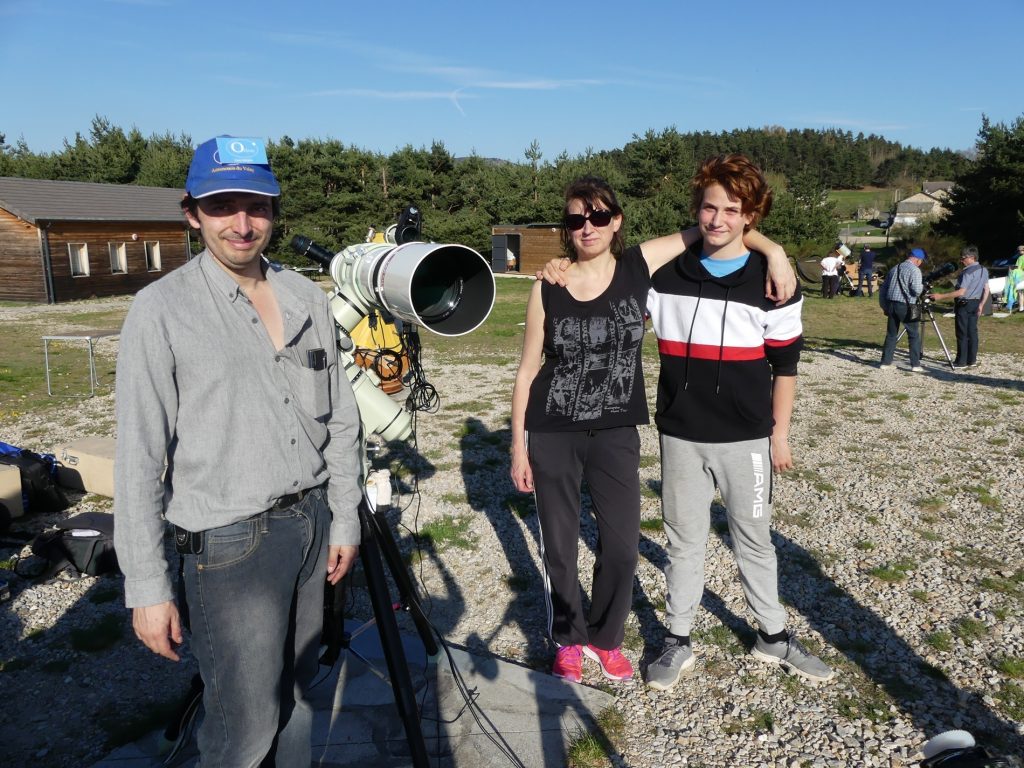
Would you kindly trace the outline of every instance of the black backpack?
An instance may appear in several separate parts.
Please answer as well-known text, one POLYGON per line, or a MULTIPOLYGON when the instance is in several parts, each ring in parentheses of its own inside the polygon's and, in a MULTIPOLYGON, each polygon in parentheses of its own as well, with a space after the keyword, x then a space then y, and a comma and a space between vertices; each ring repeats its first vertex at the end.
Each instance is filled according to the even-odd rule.
POLYGON ((57 483, 56 458, 50 454, 38 454, 0 441, 0 464, 18 467, 21 477, 23 507, 26 512, 38 512, 45 513, 62 511, 68 507, 69 503, 63 491, 57 483))
POLYGON ((42 581, 50 580, 69 565, 75 569, 79 576, 96 576, 119 571, 113 540, 114 523, 112 514, 100 512, 86 512, 71 517, 56 524, 55 528, 44 531, 33 540, 31 547, 34 554, 47 560, 48 565, 38 579, 42 581))

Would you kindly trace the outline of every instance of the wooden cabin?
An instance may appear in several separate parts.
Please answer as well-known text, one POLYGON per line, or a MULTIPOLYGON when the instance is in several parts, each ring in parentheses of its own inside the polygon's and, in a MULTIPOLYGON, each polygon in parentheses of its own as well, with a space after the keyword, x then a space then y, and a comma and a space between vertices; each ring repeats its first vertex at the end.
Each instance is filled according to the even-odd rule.
POLYGON ((189 228, 179 206, 185 190, 124 185, 0 177, 0 299, 31 302, 54 303, 100 296, 132 294, 190 259, 189 228))
POLYGON ((492 271, 497 273, 516 272, 528 275, 532 275, 549 261, 564 255, 560 241, 561 224, 537 223, 518 225, 499 225, 492 227, 492 248, 491 261, 492 271))

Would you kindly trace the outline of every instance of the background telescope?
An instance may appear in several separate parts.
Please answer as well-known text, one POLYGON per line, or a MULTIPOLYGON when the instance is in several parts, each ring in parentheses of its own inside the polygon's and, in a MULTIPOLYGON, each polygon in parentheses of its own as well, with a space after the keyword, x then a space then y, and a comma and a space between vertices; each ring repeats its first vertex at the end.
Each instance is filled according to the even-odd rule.
MULTIPOLYGON (((378 375, 355 363, 351 335, 357 324, 372 311, 380 311, 387 321, 402 321, 444 336, 460 336, 480 327, 490 313, 495 299, 495 283, 489 264, 478 252, 463 245, 409 242, 366 243, 350 246, 335 254, 301 235, 291 241, 292 248, 321 265, 331 276, 336 288, 330 295, 330 305, 338 331, 339 357, 355 394, 365 437, 376 433, 387 441, 407 438, 413 428, 411 412, 384 393, 378 375)), ((401 228, 403 238, 419 231, 419 212, 414 210, 401 228)), ((418 345, 406 345, 410 358, 418 352, 418 345)), ((413 370, 419 370, 419 360, 411 360, 413 370)))

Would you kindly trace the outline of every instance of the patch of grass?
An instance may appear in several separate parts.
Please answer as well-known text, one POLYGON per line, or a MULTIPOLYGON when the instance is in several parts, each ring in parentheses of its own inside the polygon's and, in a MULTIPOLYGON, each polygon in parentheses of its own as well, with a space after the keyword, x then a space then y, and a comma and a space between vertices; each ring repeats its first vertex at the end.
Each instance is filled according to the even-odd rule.
POLYGON ((16 657, 9 659, 0 661, 0 673, 7 672, 14 672, 26 669, 31 666, 31 660, 23 657, 16 657))
POLYGON ((469 533, 471 520, 469 516, 456 516, 444 515, 441 519, 427 523, 421 527, 418 537, 421 542, 432 547, 436 552, 451 546, 469 550, 474 548, 475 540, 469 533))
POLYGON ((988 440, 989 445, 998 446, 1006 446, 1009 442, 1008 438, 999 437, 995 437, 988 440))
POLYGON ((913 590, 909 593, 911 597, 918 602, 922 603, 926 603, 930 601, 931 597, 927 591, 923 590, 913 590))
POLYGON ((968 617, 964 617, 954 622, 953 628, 953 633, 962 640, 969 641, 982 638, 988 634, 989 630, 982 621, 968 617))
POLYGON ((869 540, 859 540, 853 545, 858 549, 864 551, 870 551, 875 548, 875 544, 869 540))
POLYGON ((527 576, 516 574, 508 574, 502 578, 510 591, 517 592, 524 592, 528 590, 530 586, 530 580, 527 576))
POLYGON ((664 523, 663 518, 658 517, 656 518, 645 518, 640 521, 640 530, 648 532, 659 532, 664 530, 664 523))
POLYGON ((875 525, 879 524, 879 517, 876 515, 866 515, 865 520, 869 523, 875 525))
POLYGON ((952 648, 952 635, 946 631, 936 631, 925 636, 925 643, 935 650, 942 652, 949 652, 952 648))
POLYGON ((927 541, 934 542, 938 542, 942 540, 942 537, 937 533, 933 531, 926 529, 919 529, 918 533, 921 538, 927 541))
POLYGON ((621 713, 614 707, 610 707, 598 715, 595 731, 587 731, 582 726, 578 727, 576 736, 571 741, 566 758, 567 768, 604 768, 609 765, 611 755, 618 751, 615 745, 621 739, 625 729, 625 721, 621 713))
POLYGON ((536 509, 533 494, 514 494, 506 497, 505 502, 507 508, 520 519, 524 519, 532 515, 536 514, 536 509))
POLYGON ((1012 682, 1008 682, 1001 686, 999 691, 996 695, 996 699, 1000 704, 1000 709, 1011 719, 1019 722, 1024 720, 1024 689, 1019 684, 1012 682))
POLYGON ((882 581, 893 583, 902 581, 907 577, 907 572, 915 569, 917 565, 913 560, 907 559, 902 559, 895 562, 886 564, 869 570, 870 575, 882 581))
POLYGON ((993 510, 997 511, 1001 509, 1001 503, 997 496, 992 495, 990 489, 986 486, 976 486, 968 487, 966 490, 975 494, 976 499, 981 505, 993 510))
POLYGON ((919 509, 929 512, 938 512, 943 511, 947 505, 945 498, 935 496, 916 499, 914 502, 919 509))
POLYGON ((641 455, 639 465, 642 468, 647 468, 657 466, 660 462, 660 456, 645 455, 641 455))
POLYGON ((112 647, 125 637, 125 617, 121 614, 109 614, 91 625, 86 627, 72 629, 70 635, 71 645, 75 650, 85 652, 99 652, 112 647))
POLYGON ((1019 570, 1009 577, 995 576, 985 577, 981 579, 980 586, 986 590, 1017 597, 1024 596, 1024 570, 1019 570))
POLYGON ((894 393, 890 395, 890 399, 896 401, 902 402, 910 399, 910 395, 906 393, 894 393))
POLYGON ((448 492, 441 495, 441 500, 456 506, 467 504, 468 500, 465 493, 458 493, 448 492))
POLYGON ((1017 679, 1024 679, 1024 657, 1005 657, 995 662, 993 666, 1000 672, 1010 677, 1017 679))

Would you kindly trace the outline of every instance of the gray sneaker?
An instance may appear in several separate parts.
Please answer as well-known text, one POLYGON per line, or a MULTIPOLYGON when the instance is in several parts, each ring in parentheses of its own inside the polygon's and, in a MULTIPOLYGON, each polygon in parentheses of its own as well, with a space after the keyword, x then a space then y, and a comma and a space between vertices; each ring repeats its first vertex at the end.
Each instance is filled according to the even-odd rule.
POLYGON ((676 684, 683 671, 692 667, 695 662, 691 646, 681 644, 674 638, 670 636, 665 639, 661 655, 647 667, 647 686, 653 689, 663 691, 668 690, 676 684))
POLYGON ((818 658, 809 652, 792 634, 786 642, 767 643, 758 633, 756 641, 751 653, 755 658, 768 663, 781 665, 789 674, 798 675, 816 682, 824 682, 830 680, 834 675, 834 671, 818 658))

